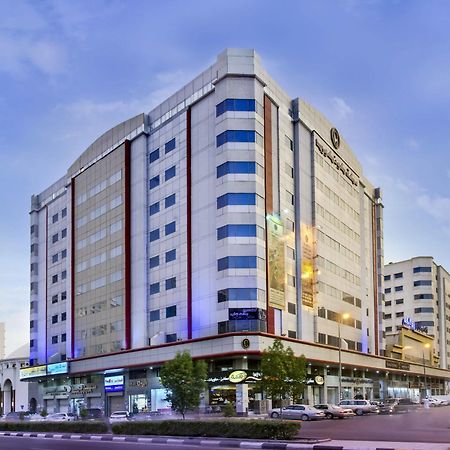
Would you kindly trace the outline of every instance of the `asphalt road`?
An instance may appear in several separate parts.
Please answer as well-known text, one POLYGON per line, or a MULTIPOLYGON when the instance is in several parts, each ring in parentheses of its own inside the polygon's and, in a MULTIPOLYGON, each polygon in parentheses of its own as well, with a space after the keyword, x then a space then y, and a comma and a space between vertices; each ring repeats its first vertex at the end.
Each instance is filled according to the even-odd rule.
MULTIPOLYGON (((8 437, 0 436, 0 450, 177 450, 210 449, 217 449, 218 447, 182 445, 166 444, 139 443, 129 442, 105 441, 84 441, 64 439, 35 438, 13 437, 8 437)), ((224 450, 231 450, 231 448, 219 447, 224 450)))
POLYGON ((343 419, 325 420, 313 422, 303 422, 299 437, 305 438, 330 438, 334 440, 378 441, 418 442, 441 443, 450 443, 450 406, 446 406, 428 409, 420 409, 401 414, 385 415, 368 415, 343 419))

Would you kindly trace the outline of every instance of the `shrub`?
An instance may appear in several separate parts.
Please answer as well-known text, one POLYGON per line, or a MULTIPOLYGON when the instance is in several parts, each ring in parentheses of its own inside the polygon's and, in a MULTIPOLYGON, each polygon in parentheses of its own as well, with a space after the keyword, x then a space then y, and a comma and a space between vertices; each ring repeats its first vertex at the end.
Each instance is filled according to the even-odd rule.
POLYGON ((287 440, 296 438, 301 426, 300 422, 288 421, 254 420, 240 419, 216 421, 208 420, 201 421, 197 420, 190 420, 180 421, 173 420, 141 422, 128 422, 113 424, 112 428, 113 434, 138 435, 190 436, 193 437, 219 437, 236 438, 269 439, 280 439, 287 440))
POLYGON ((22 422, 0 422, 0 431, 15 431, 38 432, 56 432, 79 433, 104 433, 108 431, 108 427, 106 423, 102 422, 48 422, 44 421, 40 422, 20 421, 22 422))
POLYGON ((236 412, 235 409, 231 403, 225 403, 222 408, 223 416, 226 417, 232 417, 236 416, 236 412))

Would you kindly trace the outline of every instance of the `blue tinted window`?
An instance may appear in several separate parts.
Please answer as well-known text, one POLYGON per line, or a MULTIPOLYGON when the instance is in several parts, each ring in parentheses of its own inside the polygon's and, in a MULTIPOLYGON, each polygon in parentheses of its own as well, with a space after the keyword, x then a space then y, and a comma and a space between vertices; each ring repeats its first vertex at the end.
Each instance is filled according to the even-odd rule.
POLYGON ((155 204, 150 205, 149 210, 149 214, 150 216, 155 214, 159 212, 160 210, 160 206, 159 202, 153 203, 155 204))
POLYGON ((431 280, 418 280, 414 281, 414 287, 421 286, 431 286, 432 284, 431 280))
POLYGON ((175 139, 176 138, 173 138, 165 144, 165 152, 166 154, 175 149, 176 144, 175 139))
POLYGON ((176 249, 173 249, 165 253, 165 259, 166 263, 173 261, 176 259, 176 249))
POLYGON ((150 269, 155 267, 159 266, 159 255, 152 257, 149 260, 149 267, 150 269))
POLYGON ((160 235, 160 233, 159 229, 155 229, 155 230, 150 231, 149 236, 149 241, 151 242, 156 240, 159 239, 160 235))
POLYGON ((176 305, 172 305, 174 306, 166 307, 166 318, 168 318, 176 316, 177 312, 176 305))
POLYGON ((256 104, 254 99, 227 99, 217 105, 216 106, 216 118, 222 114, 227 111, 255 111, 256 104))
POLYGON ((258 289, 254 288, 231 288, 218 291, 218 302, 232 301, 241 300, 257 300, 258 296, 258 289))
POLYGON ((156 283, 150 284, 150 288, 149 289, 150 295, 156 294, 160 292, 160 283, 158 282, 156 283))
POLYGON ((220 240, 229 237, 256 237, 256 225, 248 224, 230 224, 217 229, 217 239, 220 240))
POLYGON ((165 208, 167 208, 174 205, 176 201, 176 197, 175 194, 173 194, 165 198, 165 208))
POLYGON ((149 154, 149 163, 151 163, 159 159, 160 154, 159 153, 159 148, 153 151, 149 154))
POLYGON ((403 286, 396 286, 395 289, 396 292, 403 291, 403 286))
POLYGON ((430 273, 432 268, 430 267, 414 267, 413 269, 413 273, 430 273))
POLYGON ((256 173, 256 162, 236 161, 229 161, 217 167, 217 179, 227 174, 232 174, 236 173, 245 174, 252 174, 256 173))
POLYGON ((158 175, 149 180, 151 181, 149 183, 149 188, 152 189, 158 186, 160 183, 159 175, 158 175))
POLYGON ((416 321, 415 324, 416 328, 427 327, 433 327, 434 325, 434 321, 416 321))
POLYGON ((177 333, 170 333, 172 334, 167 334, 166 337, 166 343, 176 342, 177 340, 177 333))
POLYGON ((230 256, 228 257, 222 258, 218 260, 218 271, 235 268, 257 268, 257 256, 230 256))
POLYGON ((387 281, 391 279, 391 276, 389 275, 385 275, 384 277, 384 281, 387 281))
POLYGON ((149 312, 151 313, 149 314, 150 318, 150 322, 160 320, 160 310, 154 310, 149 312))
POLYGON ((171 289, 176 288, 176 277, 175 277, 165 280, 165 286, 166 290, 170 290, 171 289))
POLYGON ((165 234, 166 236, 175 232, 176 230, 176 222, 174 221, 170 223, 165 225, 165 234))
POLYGON ((432 307, 418 307, 420 308, 415 308, 414 312, 417 313, 434 313, 434 308, 432 307))
POLYGON ((176 166, 172 166, 172 167, 166 170, 165 173, 165 181, 167 181, 172 178, 175 177, 176 173, 176 166))
POLYGON ((433 294, 418 294, 414 295, 414 300, 428 299, 427 300, 433 299, 433 294))
POLYGON ((401 272, 399 273, 395 273, 394 276, 395 279, 403 278, 403 273, 401 272))
POLYGON ((228 205, 256 205, 256 193, 228 193, 217 198, 217 210, 228 205))
POLYGON ((391 288, 385 288, 385 291, 383 292, 387 293, 391 293, 391 288))
POLYGON ((256 142, 256 132, 253 130, 228 130, 216 136, 216 147, 223 145, 228 142, 256 142))

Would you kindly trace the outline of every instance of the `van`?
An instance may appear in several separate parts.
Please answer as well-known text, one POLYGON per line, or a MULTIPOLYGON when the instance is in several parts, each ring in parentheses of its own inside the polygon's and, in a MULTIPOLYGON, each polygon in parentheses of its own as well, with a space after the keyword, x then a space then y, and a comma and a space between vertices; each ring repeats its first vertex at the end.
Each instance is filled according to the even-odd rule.
POLYGON ((378 406, 371 404, 370 400, 352 399, 343 400, 339 402, 339 406, 352 409, 356 415, 360 416, 364 414, 373 413, 379 413, 379 409, 378 406))

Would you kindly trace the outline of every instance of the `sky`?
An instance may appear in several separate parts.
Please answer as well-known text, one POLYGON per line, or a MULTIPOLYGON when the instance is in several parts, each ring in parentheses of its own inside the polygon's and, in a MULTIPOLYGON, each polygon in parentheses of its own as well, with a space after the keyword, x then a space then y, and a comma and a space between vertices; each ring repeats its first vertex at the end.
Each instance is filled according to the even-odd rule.
POLYGON ((147 112, 214 62, 217 54, 227 47, 254 48, 260 54, 264 66, 292 98, 301 97, 319 109, 339 129, 361 162, 366 177, 383 191, 385 243, 385 262, 396 261, 419 255, 430 255, 450 272, 450 3, 445 0, 226 0, 144 0, 66 0, 0 0, 0 199, 2 207, 0 218, 0 321, 6 322, 8 353, 29 340, 29 222, 30 196, 40 192, 63 175, 71 163, 101 134, 123 120, 142 112, 147 112))

